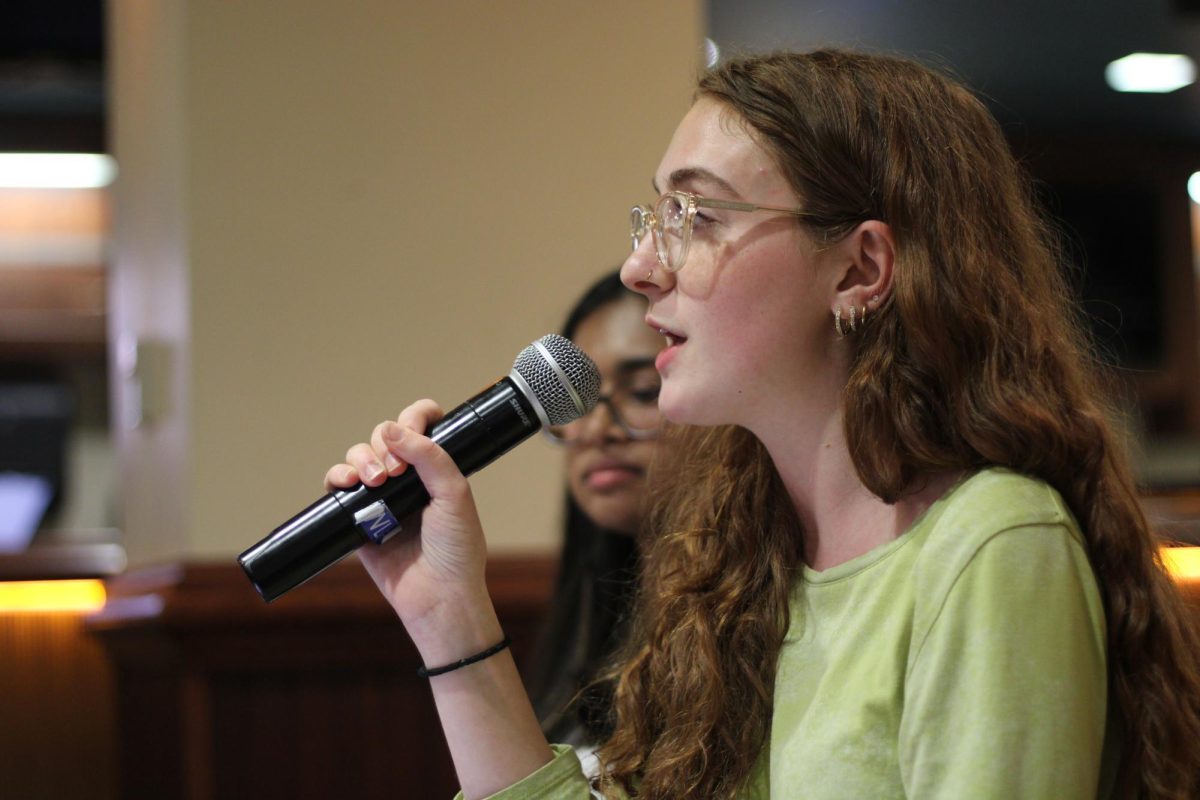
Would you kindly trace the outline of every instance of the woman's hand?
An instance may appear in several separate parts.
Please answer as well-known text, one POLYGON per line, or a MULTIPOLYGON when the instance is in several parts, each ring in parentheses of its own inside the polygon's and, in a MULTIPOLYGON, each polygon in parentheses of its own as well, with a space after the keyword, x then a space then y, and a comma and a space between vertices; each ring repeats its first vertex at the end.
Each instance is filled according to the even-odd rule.
MULTIPOLYGON (((484 583, 486 545, 469 485, 448 454, 423 433, 444 414, 431 400, 422 400, 402 410, 397 421, 377 425, 369 442, 350 447, 344 463, 332 467, 325 476, 326 489, 347 488, 359 481, 372 488, 410 468, 415 469, 432 500, 424 510, 402 521, 403 529, 381 546, 369 544, 359 549, 360 559, 400 617, 427 667, 447 665, 497 644, 504 635, 484 583)), ((468 666, 430 679, 445 735, 465 796, 486 797, 534 772, 553 758, 524 690, 510 652, 506 650, 468 666)))
POLYGON ((403 409, 396 422, 386 421, 375 427, 369 443, 356 444, 347 451, 345 463, 334 466, 325 475, 326 490, 349 487, 360 481, 371 488, 411 468, 415 469, 431 498, 428 507, 401 522, 404 528, 382 546, 366 545, 357 552, 369 573, 415 639, 423 623, 439 627, 435 612, 440 608, 461 608, 463 603, 486 602, 485 576, 486 544, 468 482, 446 452, 423 433, 444 414, 432 400, 421 400, 403 409))

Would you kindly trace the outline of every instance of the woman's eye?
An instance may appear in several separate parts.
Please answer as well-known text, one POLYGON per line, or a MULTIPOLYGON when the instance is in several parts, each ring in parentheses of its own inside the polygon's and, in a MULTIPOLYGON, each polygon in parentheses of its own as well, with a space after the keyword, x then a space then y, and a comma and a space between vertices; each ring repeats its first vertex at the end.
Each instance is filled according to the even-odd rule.
POLYGON ((630 397, 636 402, 648 405, 656 403, 660 392, 660 386, 656 386, 630 390, 630 397))
POLYGON ((707 214, 697 213, 693 219, 692 232, 700 238, 710 238, 717 235, 717 230, 721 224, 720 220, 707 214))

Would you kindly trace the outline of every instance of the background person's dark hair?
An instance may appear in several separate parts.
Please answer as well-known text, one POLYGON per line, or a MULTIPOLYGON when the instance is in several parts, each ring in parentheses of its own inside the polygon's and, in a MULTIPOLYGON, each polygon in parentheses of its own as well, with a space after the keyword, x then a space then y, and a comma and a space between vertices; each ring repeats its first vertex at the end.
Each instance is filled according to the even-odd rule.
MULTIPOLYGON (((610 732, 609 711, 612 693, 607 685, 591 686, 581 694, 619 642, 621 624, 628 611, 636 575, 637 547, 631 532, 613 532, 598 527, 579 507, 568 491, 565 500, 564 538, 555 590, 549 605, 527 682, 536 713, 549 740, 577 744, 602 741, 610 732)), ((609 272, 593 284, 570 311, 560 333, 571 340, 584 320, 608 304, 629 298, 642 299, 623 285, 617 271, 609 272)))

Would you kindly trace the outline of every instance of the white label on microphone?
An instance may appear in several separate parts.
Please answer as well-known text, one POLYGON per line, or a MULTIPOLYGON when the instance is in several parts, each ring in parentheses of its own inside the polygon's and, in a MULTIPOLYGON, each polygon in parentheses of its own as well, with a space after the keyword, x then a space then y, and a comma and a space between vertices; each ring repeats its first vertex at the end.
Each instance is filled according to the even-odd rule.
POLYGON ((401 526, 384 502, 380 500, 365 507, 357 512, 354 517, 355 523, 371 541, 377 544, 382 544, 401 530, 401 526))

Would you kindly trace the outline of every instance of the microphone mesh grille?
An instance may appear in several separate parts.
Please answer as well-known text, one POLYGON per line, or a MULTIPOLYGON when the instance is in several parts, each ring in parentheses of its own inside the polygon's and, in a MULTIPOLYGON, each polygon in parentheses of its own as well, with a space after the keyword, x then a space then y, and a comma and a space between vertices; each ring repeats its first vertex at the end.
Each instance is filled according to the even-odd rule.
POLYGON ((514 370, 524 379, 543 408, 551 425, 564 425, 586 414, 598 401, 600 378, 598 369, 589 357, 568 339, 556 334, 548 334, 521 351, 514 363, 514 370), (580 408, 559 373, 560 369, 582 403, 580 408), (535 346, 539 343, 547 349, 553 362, 549 363, 544 353, 535 346))

